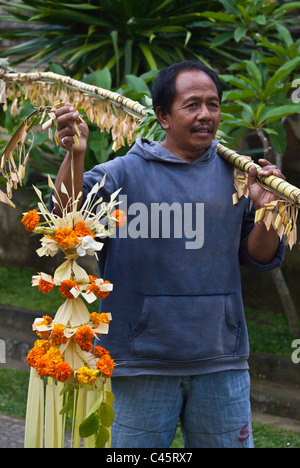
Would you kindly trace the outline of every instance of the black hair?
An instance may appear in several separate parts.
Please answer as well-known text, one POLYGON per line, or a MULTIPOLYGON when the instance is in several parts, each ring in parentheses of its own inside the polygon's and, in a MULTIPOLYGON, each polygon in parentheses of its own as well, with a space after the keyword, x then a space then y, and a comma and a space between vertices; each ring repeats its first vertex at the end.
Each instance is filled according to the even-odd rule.
POLYGON ((222 86, 220 81, 216 72, 200 62, 184 61, 172 65, 160 70, 155 79, 152 89, 152 97, 154 112, 159 106, 168 113, 171 113, 172 105, 176 95, 176 90, 175 81, 178 73, 182 71, 191 70, 197 70, 205 72, 213 81, 215 83, 220 103, 222 99, 222 86))

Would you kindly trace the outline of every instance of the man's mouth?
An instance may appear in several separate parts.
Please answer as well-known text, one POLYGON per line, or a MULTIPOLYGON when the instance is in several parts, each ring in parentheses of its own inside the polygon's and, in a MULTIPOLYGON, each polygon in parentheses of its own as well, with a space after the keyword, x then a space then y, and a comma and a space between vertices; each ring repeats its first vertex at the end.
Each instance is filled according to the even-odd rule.
POLYGON ((191 130, 192 133, 200 133, 204 134, 213 133, 213 128, 210 126, 202 126, 200 127, 192 127, 191 130))

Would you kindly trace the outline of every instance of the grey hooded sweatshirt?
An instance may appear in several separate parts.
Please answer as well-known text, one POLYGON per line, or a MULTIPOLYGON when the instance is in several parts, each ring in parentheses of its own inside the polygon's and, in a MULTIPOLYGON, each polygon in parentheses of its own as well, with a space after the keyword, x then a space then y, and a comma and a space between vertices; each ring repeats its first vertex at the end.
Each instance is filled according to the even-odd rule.
POLYGON ((232 203, 232 196, 235 191, 233 184, 233 167, 218 156, 216 150, 217 139, 213 141, 208 151, 193 163, 180 159, 158 143, 139 138, 136 143, 126 155, 100 165, 84 175, 84 189, 85 195, 106 173, 106 182, 101 194, 107 201, 111 193, 120 188, 121 209, 126 212, 127 224, 119 229, 115 237, 108 240, 100 254, 99 269, 102 277, 114 284, 114 291, 100 303, 100 311, 113 313, 108 335, 102 335, 96 344, 105 347, 117 364, 112 376, 129 376, 145 374, 182 375, 192 375, 234 369, 248 369, 249 346, 241 290, 240 265, 259 271, 267 271, 279 266, 283 260, 285 247, 282 240, 271 264, 261 265, 252 259, 247 250, 247 239, 253 227, 254 209, 249 212, 249 200, 244 198, 234 207, 232 203))

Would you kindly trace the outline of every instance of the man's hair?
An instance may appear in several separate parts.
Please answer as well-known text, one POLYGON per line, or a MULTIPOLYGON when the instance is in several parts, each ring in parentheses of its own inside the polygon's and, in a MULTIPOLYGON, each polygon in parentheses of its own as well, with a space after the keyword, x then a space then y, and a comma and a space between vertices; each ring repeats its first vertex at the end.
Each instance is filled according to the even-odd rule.
POLYGON ((211 69, 200 62, 184 61, 172 65, 160 70, 155 79, 152 89, 152 97, 154 112, 159 107, 163 108, 167 113, 171 113, 172 105, 176 96, 176 87, 175 83, 178 73, 182 71, 193 70, 198 70, 207 74, 213 81, 216 86, 219 99, 221 103, 223 93, 221 83, 216 72, 211 69))

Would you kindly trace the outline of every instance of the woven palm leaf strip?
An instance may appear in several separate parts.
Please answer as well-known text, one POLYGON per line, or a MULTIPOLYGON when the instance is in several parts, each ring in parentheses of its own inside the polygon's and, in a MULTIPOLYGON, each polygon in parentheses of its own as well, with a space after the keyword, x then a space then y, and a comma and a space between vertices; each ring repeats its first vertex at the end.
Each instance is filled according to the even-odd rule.
POLYGON ((278 195, 278 200, 269 203, 259 210, 256 211, 255 222, 257 224, 263 221, 268 231, 272 225, 281 239, 285 235, 286 243, 291 249, 297 240, 297 228, 296 224, 300 202, 300 189, 294 186, 282 179, 274 176, 264 177, 258 177, 262 167, 256 164, 247 156, 241 155, 219 143, 217 146, 217 154, 235 167, 234 175, 234 185, 237 191, 233 196, 233 205, 237 204, 239 199, 243 197, 248 197, 249 193, 247 186, 248 173, 253 165, 257 168, 258 178, 258 182, 266 189, 278 195))
MULTIPOLYGON (((77 109, 83 109, 89 121, 96 124, 101 131, 105 130, 110 133, 114 142, 114 151, 124 145, 126 140, 130 144, 134 137, 133 132, 140 122, 147 114, 147 108, 139 103, 117 93, 57 74, 50 72, 12 73, 0 68, 0 79, 6 84, 0 88, 0 102, 4 102, 4 111, 7 107, 7 99, 13 98, 11 113, 18 111, 18 102, 22 95, 38 108, 34 113, 23 121, 4 152, 1 160, 0 173, 8 179, 7 188, 7 195, 0 191, 0 201, 14 205, 11 201, 11 189, 21 185, 29 152, 22 158, 22 152, 28 131, 39 116, 41 124, 47 114, 50 118, 50 125, 55 119, 55 103, 58 108, 63 102, 69 102, 77 109), (18 156, 19 162, 17 168, 16 157, 12 157, 12 150, 18 147, 18 156)), ((300 189, 277 177, 257 178, 263 187, 279 196, 278 200, 270 203, 256 213, 255 223, 263 221, 269 230, 272 225, 281 237, 285 235, 287 245, 291 248, 296 243, 297 237, 296 221, 300 204, 300 189)), ((258 175, 262 167, 255 164, 249 157, 241 155, 218 143, 217 151, 219 156, 226 160, 235 167, 234 184, 237 192, 233 196, 233 205, 237 203, 240 198, 249 196, 247 185, 247 175, 252 165, 257 166, 258 175)), ((46 122, 44 129, 48 127, 46 122)))

